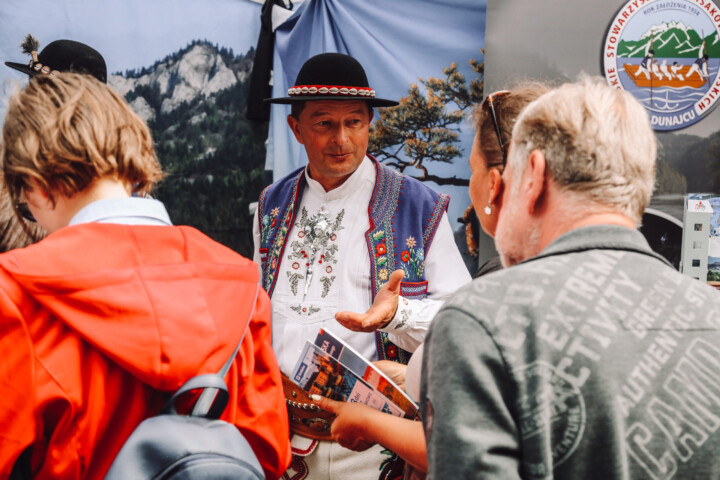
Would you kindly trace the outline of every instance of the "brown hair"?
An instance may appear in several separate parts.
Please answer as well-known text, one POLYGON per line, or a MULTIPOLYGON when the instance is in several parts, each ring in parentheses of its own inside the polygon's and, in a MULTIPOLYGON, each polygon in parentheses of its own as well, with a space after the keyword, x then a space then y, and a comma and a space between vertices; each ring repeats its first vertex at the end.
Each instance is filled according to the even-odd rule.
POLYGON ((40 240, 48 233, 37 223, 28 223, 17 217, 7 189, 0 189, 0 253, 27 246, 40 240))
MULTIPOLYGON (((511 89, 509 93, 492 97, 501 137, 506 150, 509 149, 513 127, 518 116, 524 107, 545 93, 549 91, 550 87, 542 83, 536 82, 525 82, 511 89)), ((479 137, 481 150, 487 162, 487 167, 498 167, 503 165, 503 152, 499 144, 491 112, 486 100, 475 107, 473 115, 476 133, 479 137)))
POLYGON ((126 102, 106 85, 87 75, 64 72, 56 75, 42 75, 31 78, 27 86, 11 98, 3 129, 0 153, 5 185, 14 204, 31 178, 52 198, 55 193, 70 197, 101 177, 112 177, 127 183, 134 192, 146 192, 163 177, 148 127, 130 108, 126 102))

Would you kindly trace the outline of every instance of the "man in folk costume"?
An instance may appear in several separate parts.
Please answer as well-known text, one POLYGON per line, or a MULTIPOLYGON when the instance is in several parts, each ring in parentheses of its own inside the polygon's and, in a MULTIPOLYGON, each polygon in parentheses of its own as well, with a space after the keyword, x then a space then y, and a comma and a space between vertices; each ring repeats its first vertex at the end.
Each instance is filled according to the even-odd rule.
MULTIPOLYGON (((266 188, 261 194, 254 224, 255 260, 262 265, 262 284, 273 300, 273 345, 283 373, 289 376, 307 339, 313 341, 320 328, 327 328, 369 359, 405 362, 424 338, 432 318, 446 296, 471 280, 457 248, 447 216, 448 195, 438 194, 420 182, 388 168, 366 154, 374 107, 395 106, 398 102, 377 98, 360 63, 349 56, 330 52, 312 57, 303 65, 287 97, 267 99, 271 103, 291 104, 291 113, 287 119, 292 132, 307 152, 308 164, 266 188)), ((329 440, 331 415, 313 410, 310 419, 304 410, 295 407, 303 394, 286 378, 294 458, 286 478, 378 478, 380 465, 387 457, 378 445, 364 452, 352 452, 329 440)))

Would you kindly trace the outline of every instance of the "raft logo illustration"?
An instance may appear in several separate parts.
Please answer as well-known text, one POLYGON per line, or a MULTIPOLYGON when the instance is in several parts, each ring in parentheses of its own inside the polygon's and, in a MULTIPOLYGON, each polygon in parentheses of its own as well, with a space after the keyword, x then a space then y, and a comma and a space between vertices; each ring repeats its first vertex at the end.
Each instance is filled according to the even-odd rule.
POLYGON ((644 105, 648 112, 653 129, 664 131, 681 129, 699 121, 714 108, 720 97, 720 8, 711 0, 631 0, 624 4, 610 25, 604 42, 603 57, 604 76, 611 86, 629 91, 644 105))

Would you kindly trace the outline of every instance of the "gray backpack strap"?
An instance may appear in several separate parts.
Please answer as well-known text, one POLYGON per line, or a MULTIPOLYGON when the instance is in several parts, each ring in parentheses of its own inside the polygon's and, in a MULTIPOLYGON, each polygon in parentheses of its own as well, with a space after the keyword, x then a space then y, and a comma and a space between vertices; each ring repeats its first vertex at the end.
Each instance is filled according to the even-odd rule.
MULTIPOLYGON (((210 411, 218 393, 224 390, 226 398, 228 394, 224 380, 222 387, 218 388, 217 386, 196 384, 195 388, 204 388, 203 392, 198 399, 192 411, 191 415, 205 417, 210 411)), ((232 355, 230 356, 221 369, 215 376, 223 380, 229 370, 237 354, 246 334, 255 311, 255 307, 260 288, 260 284, 258 283, 251 311, 248 318, 241 338, 232 355)), ((223 402, 223 409, 227 399, 223 402)), ((202 378, 206 376, 198 376, 197 378, 202 378)))

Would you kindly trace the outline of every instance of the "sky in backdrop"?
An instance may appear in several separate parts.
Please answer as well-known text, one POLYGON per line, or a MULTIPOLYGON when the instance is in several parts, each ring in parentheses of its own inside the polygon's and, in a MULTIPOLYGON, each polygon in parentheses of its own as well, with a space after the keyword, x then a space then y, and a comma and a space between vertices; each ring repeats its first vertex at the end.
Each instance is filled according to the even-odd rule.
MULTIPOLYGON (((106 60, 109 74, 151 65, 168 55, 183 48, 192 40, 201 39, 233 50, 237 54, 243 54, 256 44, 260 28, 260 4, 247 0, 3 0, 0 4, 0 54, 2 61, 27 62, 31 58, 21 52, 20 44, 29 32, 41 42, 40 49, 56 39, 69 39, 86 43, 100 52, 106 60)), ((2 64, 0 68, 0 125, 4 116, 7 100, 14 89, 26 82, 27 76, 2 64)))

